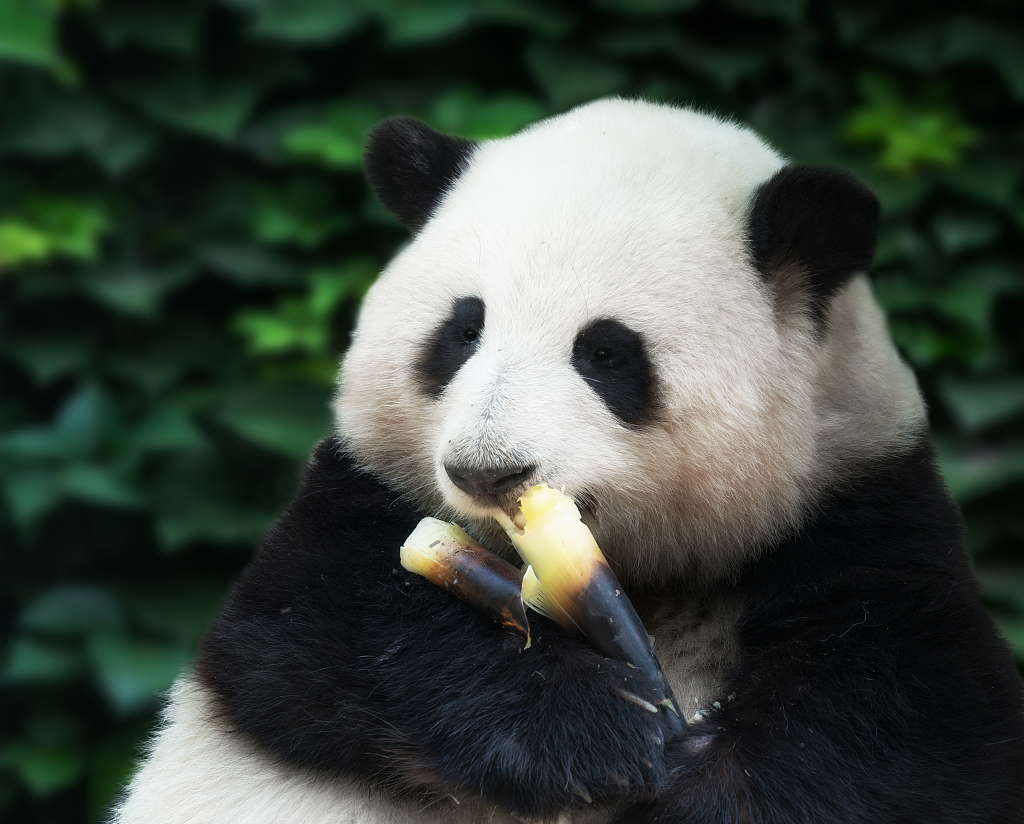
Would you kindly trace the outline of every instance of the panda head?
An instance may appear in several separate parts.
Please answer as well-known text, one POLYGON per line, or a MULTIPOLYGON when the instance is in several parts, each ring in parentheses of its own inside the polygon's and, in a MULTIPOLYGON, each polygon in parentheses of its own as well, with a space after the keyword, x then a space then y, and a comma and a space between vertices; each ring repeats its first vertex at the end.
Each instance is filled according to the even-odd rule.
POLYGON ((468 525, 492 545, 499 540, 491 519, 496 507, 510 508, 523 488, 543 480, 575 497, 602 547, 624 580, 654 580, 680 574, 720 576, 806 518, 823 490, 852 481, 872 460, 907 447, 923 427, 922 407, 913 378, 897 356, 864 279, 876 241, 878 207, 874 196, 850 174, 827 168, 792 166, 746 128, 694 111, 637 101, 603 100, 540 123, 513 137, 479 144, 435 132, 409 117, 386 120, 370 133, 365 160, 366 176, 382 201, 415 234, 367 295, 342 372, 337 408, 341 436, 359 464, 433 511, 468 525))

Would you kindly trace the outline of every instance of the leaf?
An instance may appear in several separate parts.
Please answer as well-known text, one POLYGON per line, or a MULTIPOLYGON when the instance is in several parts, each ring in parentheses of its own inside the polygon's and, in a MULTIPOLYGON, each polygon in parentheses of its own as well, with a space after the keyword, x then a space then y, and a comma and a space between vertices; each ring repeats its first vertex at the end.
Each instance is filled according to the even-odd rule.
POLYGON ((976 574, 983 587, 983 592, 986 597, 1000 600, 1013 605, 1024 617, 1024 567, 1005 564, 1001 565, 994 565, 978 564, 975 569, 976 574))
POLYGON ((231 393, 213 417, 220 423, 244 438, 271 451, 299 461, 305 460, 318 440, 330 434, 332 427, 332 420, 328 405, 332 394, 332 388, 299 381, 275 381, 277 382, 240 387, 231 393))
POLYGON ((119 48, 132 43, 187 56, 197 53, 204 21, 210 6, 200 0, 148 0, 144 3, 128 1, 106 5, 102 17, 96 20, 95 30, 108 47, 119 48))
POLYGON ((188 507, 182 507, 158 513, 156 526, 161 546, 173 552, 189 544, 200 541, 207 541, 219 544, 250 546, 263 534, 275 517, 276 513, 243 508, 234 504, 209 501, 192 501, 188 507))
POLYGON ((161 304, 166 296, 194 278, 199 268, 193 261, 180 261, 162 265, 149 265, 139 262, 131 262, 100 268, 83 273, 83 289, 105 304, 123 313, 148 318, 158 317, 161 304))
POLYGON ((273 188, 261 188, 256 191, 254 207, 251 219, 251 232, 256 239, 269 243, 292 242, 304 249, 313 249, 328 238, 351 225, 351 220, 346 216, 338 213, 333 201, 334 190, 324 180, 303 176, 292 178, 286 185, 273 188))
POLYGON ((46 384, 59 377, 81 370, 91 357, 94 341, 86 338, 60 334, 44 337, 28 336, 16 337, 8 333, 0 343, 4 354, 27 371, 38 384, 46 384))
POLYGON ((699 4, 699 0, 597 0, 595 4, 598 7, 629 15, 663 14, 675 11, 688 11, 694 8, 699 4))
POLYGON ((117 424, 117 412, 111 400, 97 385, 90 383, 84 385, 66 401, 53 424, 48 427, 31 427, 12 432, 0 438, 0 455, 16 458, 40 461, 56 461, 76 456, 83 456, 95 452, 117 424))
POLYGON ((880 75, 866 74, 860 80, 861 91, 867 102, 853 111, 848 117, 845 128, 845 137, 854 142, 882 145, 878 159, 879 165, 890 172, 907 175, 915 173, 922 165, 955 166, 961 162, 962 150, 977 141, 977 134, 953 109, 935 104, 911 104, 901 99, 898 92, 889 79, 880 75))
POLYGON ((325 351, 332 332, 331 323, 332 313, 344 297, 362 295, 372 282, 376 274, 375 268, 365 260, 356 260, 343 268, 318 270, 310 277, 310 291, 306 296, 284 297, 273 311, 247 310, 238 313, 231 321, 234 330, 247 338, 250 351, 254 353, 279 352, 290 350, 325 351))
POLYGON ((196 425, 190 410, 172 403, 166 403, 151 410, 149 414, 126 432, 123 437, 125 445, 133 451, 150 452, 161 450, 202 449, 206 444, 206 440, 196 425))
POLYGON ((299 43, 318 43, 337 39, 355 30, 364 20, 365 11, 353 2, 336 2, 328 0, 260 0, 249 4, 254 14, 252 29, 253 34, 265 37, 287 40, 299 43))
POLYGON ((1001 632, 1010 643, 1015 657, 1020 664, 1024 664, 1024 618, 1004 614, 997 611, 993 615, 1001 632))
POLYGON ((40 156, 61 156, 80 152, 92 158, 112 175, 121 175, 139 163, 154 149, 155 136, 152 130, 132 118, 117 111, 106 103, 80 90, 56 89, 50 84, 37 83, 14 95, 9 105, 18 109, 19 117, 0 120, 0 151, 40 156))
POLYGON ((58 745, 34 745, 16 744, 7 748, 2 757, 17 773, 20 779, 35 796, 49 795, 67 787, 76 781, 83 771, 84 760, 78 748, 58 745))
POLYGON ((6 473, 0 477, 0 485, 14 521, 20 526, 28 526, 56 505, 61 497, 59 473, 55 470, 31 468, 25 470, 6 473))
POLYGON ((56 49, 56 6, 47 0, 3 0, 0 4, 0 61, 11 61, 52 67, 60 59, 56 49))
POLYGON ((98 681, 113 709, 121 715, 137 712, 153 704, 157 694, 169 688, 193 654, 193 650, 178 644, 146 641, 115 634, 96 635, 89 639, 88 650, 94 664, 98 681))
POLYGON ((15 212, 7 217, 0 217, 0 269, 27 262, 36 262, 60 255, 89 260, 96 256, 99 239, 109 229, 110 221, 106 210, 98 203, 53 195, 38 195, 28 199, 18 205, 15 212))
POLYGON ((225 586, 206 581, 182 580, 172 588, 161 582, 162 586, 134 587, 122 593, 121 597, 134 618, 148 630, 172 637, 183 644, 192 647, 198 642, 217 613, 225 594, 225 586))
POLYGON ((939 383, 942 397, 952 410, 962 426, 969 431, 978 431, 1024 412, 1024 378, 1010 376, 986 379, 964 380, 948 376, 939 383))
POLYGON ((276 52, 234 49, 218 72, 205 71, 193 61, 175 63, 169 62, 146 78, 137 77, 122 79, 117 86, 119 93, 154 118, 177 128, 221 141, 231 141, 263 95, 278 87, 304 79, 304 72, 297 63, 276 52))
POLYGON ((286 131, 282 137, 281 146, 285 153, 294 157, 317 161, 331 167, 355 170, 361 168, 362 152, 366 133, 370 127, 383 118, 383 112, 379 108, 359 101, 333 103, 326 107, 318 121, 296 126, 286 131))
POLYGON ((15 639, 11 646, 9 658, 2 674, 2 682, 11 683, 41 682, 45 683, 66 681, 85 671, 86 661, 81 651, 31 638, 23 637, 15 639))
POLYGON ((936 214, 932 221, 932 228, 935 236, 946 251, 953 254, 987 245, 995 239, 1000 229, 999 219, 976 210, 972 211, 955 210, 947 208, 936 214))
POLYGON ((541 106, 534 100, 526 96, 494 95, 483 96, 473 90, 463 89, 444 94, 436 101, 427 120, 438 130, 463 136, 470 139, 481 141, 511 135, 541 118, 545 113, 541 106))
POLYGON ((996 21, 964 16, 950 18, 946 31, 945 58, 949 63, 964 61, 978 62, 995 67, 1002 75, 1008 86, 1011 94, 1018 100, 1024 98, 1024 51, 1021 47, 1021 35, 1019 27, 999 25, 996 21))
POLYGON ((60 487, 65 494, 97 505, 120 507, 138 507, 144 504, 144 499, 122 472, 110 466, 94 463, 81 462, 72 464, 64 469, 60 477, 60 487))
POLYGON ((1008 172, 1013 161, 1008 158, 992 157, 977 157, 961 166, 941 170, 939 178, 944 185, 952 190, 991 204, 1004 208, 1013 202, 1019 176, 1008 172))
POLYGON ((1001 488, 1024 481, 1024 452, 1016 448, 979 448, 955 450, 940 443, 939 448, 940 466, 948 482, 952 495, 961 505, 1001 488))
POLYGON ((0 270, 27 263, 43 260, 48 256, 51 246, 45 233, 23 221, 7 219, 0 221, 0 270))
POLYGON ((199 258, 217 274, 242 286, 279 285, 291 285, 301 281, 301 273, 283 257, 267 250, 256 244, 243 242, 223 241, 203 243, 195 248, 199 258))
POLYGON ((590 99, 621 91, 628 81, 629 77, 626 71, 615 64, 597 59, 580 49, 557 48, 544 45, 534 44, 527 47, 525 58, 526 64, 556 109, 563 109, 590 99))
POLYGON ((31 630, 55 635, 78 636, 93 634, 97 632, 119 630, 123 625, 123 616, 119 606, 111 594, 102 588, 83 585, 65 585, 50 590, 30 604, 22 613, 18 625, 31 630))
MULTIPOLYGON (((475 6, 475 21, 479 23, 494 23, 527 27, 537 34, 547 38, 563 37, 572 29, 574 22, 572 15, 542 0, 484 0, 475 6)), ((679 0, 684 3, 689 0, 679 0)))
POLYGON ((474 5, 468 0, 432 0, 428 4, 417 0, 376 0, 367 6, 383 20, 389 39, 393 42, 410 42, 437 39, 465 27, 470 21, 474 5))
POLYGON ((797 26, 803 21, 806 8, 806 0, 727 0, 727 6, 738 12, 754 16, 779 18, 792 26, 797 26))

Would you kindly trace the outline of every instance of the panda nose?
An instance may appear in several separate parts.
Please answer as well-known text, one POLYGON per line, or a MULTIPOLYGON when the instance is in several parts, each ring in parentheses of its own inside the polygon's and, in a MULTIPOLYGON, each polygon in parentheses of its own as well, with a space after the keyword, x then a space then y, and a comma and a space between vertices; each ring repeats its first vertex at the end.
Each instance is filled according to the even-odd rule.
POLYGON ((449 477, 458 488, 471 495, 494 495, 508 491, 527 481, 536 470, 536 465, 518 466, 473 467, 445 464, 445 469, 449 477))

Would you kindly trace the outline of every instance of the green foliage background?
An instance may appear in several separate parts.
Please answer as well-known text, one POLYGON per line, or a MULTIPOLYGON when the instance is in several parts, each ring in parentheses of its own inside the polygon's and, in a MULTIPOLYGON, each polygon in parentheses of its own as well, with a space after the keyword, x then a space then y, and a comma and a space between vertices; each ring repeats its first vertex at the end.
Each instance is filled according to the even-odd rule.
POLYGON ((590 98, 616 93, 687 103, 748 121, 795 159, 844 163, 872 182, 885 207, 875 281, 901 349, 920 374, 948 478, 967 519, 969 543, 992 611, 1024 660, 1024 271, 1024 31, 1016 2, 900 4, 881 0, 594 0, 220 0, 0 0, 0 819, 11 822, 79 822, 102 816, 153 719, 155 699, 182 667, 253 542, 289 495, 308 449, 330 426, 327 406, 334 373, 361 294, 406 235, 372 200, 359 174, 364 129, 384 115, 410 112, 438 128, 479 139, 501 135, 590 98))

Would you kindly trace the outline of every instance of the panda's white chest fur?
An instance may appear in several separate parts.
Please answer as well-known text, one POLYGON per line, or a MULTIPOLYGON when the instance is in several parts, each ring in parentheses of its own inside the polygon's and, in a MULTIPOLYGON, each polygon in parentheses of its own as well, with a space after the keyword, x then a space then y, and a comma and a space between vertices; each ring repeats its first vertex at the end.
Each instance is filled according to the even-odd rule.
POLYGON ((724 590, 699 599, 675 601, 664 598, 637 599, 635 605, 654 641, 655 651, 684 715, 689 718, 715 701, 729 699, 721 693, 724 681, 737 662, 738 648, 736 625, 744 606, 743 598, 734 591, 724 590))

